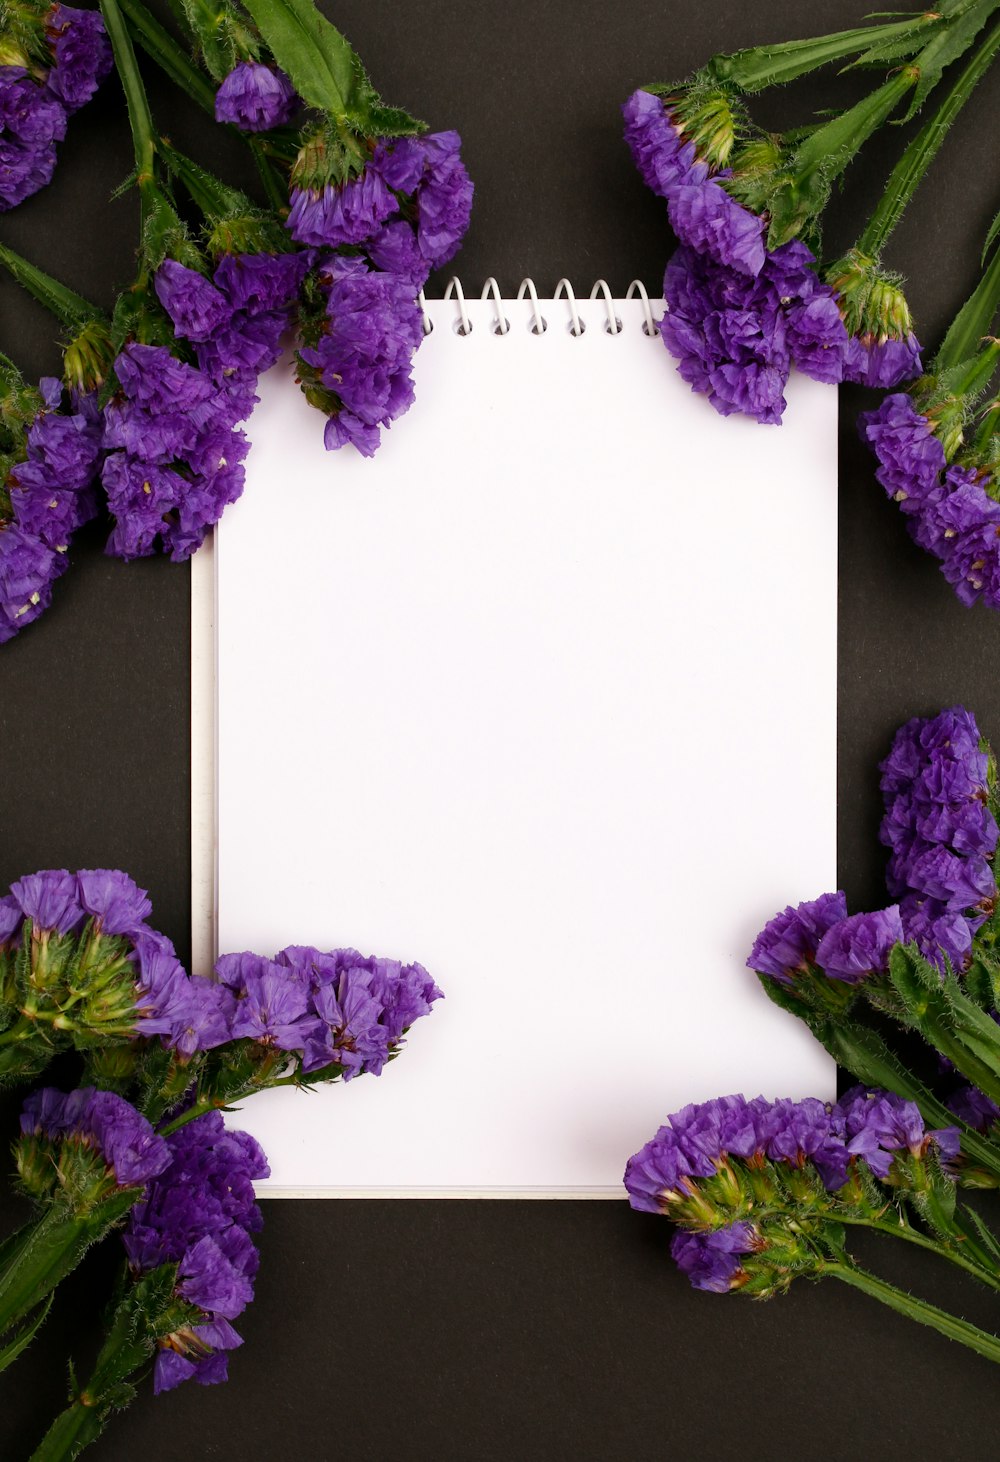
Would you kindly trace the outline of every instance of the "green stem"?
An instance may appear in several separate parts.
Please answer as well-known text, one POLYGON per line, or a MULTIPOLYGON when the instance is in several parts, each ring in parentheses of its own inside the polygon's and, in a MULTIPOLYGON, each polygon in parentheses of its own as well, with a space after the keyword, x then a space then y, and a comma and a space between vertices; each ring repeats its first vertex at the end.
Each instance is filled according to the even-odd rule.
POLYGON ((18 283, 47 309, 69 330, 76 333, 89 323, 101 317, 102 312, 88 301, 28 261, 7 246, 0 244, 0 261, 18 283))
POLYGON ((897 1238, 933 1253, 962 1269, 989 1287, 1000 1291, 1000 1276, 991 1268, 986 1268, 953 1249, 948 1248, 904 1222, 895 1224, 882 1220, 846 1217, 838 1212, 836 1221, 848 1225, 867 1228, 897 1238))
POLYGON ((215 89, 190 58, 184 49, 139 0, 117 0, 137 41, 156 64, 198 105, 214 117, 215 89))
POLYGON ((981 340, 988 335, 1000 302, 1000 248, 998 246, 978 285, 955 317, 935 358, 933 369, 938 372, 952 368, 975 355, 981 340))
POLYGON ((992 1361, 1000 1363, 1000 1341, 998 1337, 905 1292, 874 1275, 850 1263, 834 1262, 826 1264, 821 1272, 862 1291, 908 1318, 937 1330, 941 1334, 966 1346, 992 1361))
POLYGON ((770 86, 787 82, 830 63, 867 50, 876 45, 914 34, 913 52, 920 48, 931 28, 940 24, 940 19, 931 13, 906 20, 851 29, 825 36, 748 49, 728 55, 715 56, 708 64, 708 68, 718 79, 727 81, 746 93, 753 93, 770 86))
POLYGON ((117 0, 100 0, 100 9, 112 47, 116 66, 125 94, 134 146, 138 183, 141 193, 154 181, 155 135, 147 98, 138 68, 132 43, 117 0))
POLYGON ((137 1188, 121 1189, 90 1212, 81 1216, 68 1214, 65 1206, 53 1203, 40 1219, 24 1228, 5 1252, 0 1278, 0 1334, 30 1313, 77 1265, 90 1245, 98 1239, 132 1206, 141 1191, 137 1188))
POLYGON ((288 194, 287 185, 281 178, 266 152, 260 138, 247 136, 247 140, 252 152, 260 179, 269 203, 274 211, 280 216, 288 209, 288 194))
POLYGON ((909 201, 934 158, 948 130, 1000 47, 1000 24, 994 28, 966 66, 938 109, 908 146, 891 174, 885 190, 856 247, 863 253, 875 259, 879 256, 909 201))

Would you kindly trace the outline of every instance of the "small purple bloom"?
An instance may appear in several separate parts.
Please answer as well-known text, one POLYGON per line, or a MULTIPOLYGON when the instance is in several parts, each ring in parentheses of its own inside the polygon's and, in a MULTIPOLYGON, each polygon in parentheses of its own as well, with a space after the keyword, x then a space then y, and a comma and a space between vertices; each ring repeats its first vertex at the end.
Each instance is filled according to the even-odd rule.
POLYGON ((237 64, 217 89, 215 101, 215 117, 218 122, 232 124, 247 132, 266 131, 290 122, 299 107, 299 99, 290 80, 282 70, 254 61, 244 61, 237 64))
POLYGON ((397 200, 380 173, 369 164, 359 176, 339 185, 327 184, 320 190, 293 187, 290 197, 291 206, 286 226, 297 243, 315 247, 331 247, 360 244, 377 233, 382 223, 397 211, 397 200))
POLYGON ((767 253, 764 243, 764 221, 738 203, 718 181, 708 179, 697 183, 685 182, 675 189, 668 201, 670 223, 681 244, 721 265, 755 278, 763 267, 767 253))
POLYGON ((46 25, 47 38, 54 57, 54 64, 47 78, 47 87, 64 105, 68 113, 73 113, 89 101, 112 68, 113 62, 111 47, 99 11, 84 10, 57 3, 52 6, 46 25))
POLYGON ((986 1133, 995 1123, 1000 1122, 1000 1107, 977 1088, 970 1084, 962 1087, 952 1095, 947 1104, 950 1110, 963 1122, 976 1131, 986 1133))
POLYGON ((899 908, 895 905, 877 912, 850 916, 832 927, 824 936, 817 950, 816 962, 829 977, 855 984, 873 974, 887 971, 890 952, 894 945, 904 940, 899 908))
POLYGON ((155 275, 154 286, 159 299, 174 325, 176 335, 193 341, 208 340, 228 319, 232 312, 231 307, 225 296, 204 276, 172 259, 166 259, 155 275))
POLYGON ((683 1274, 687 1277, 693 1288, 714 1293, 725 1293, 738 1286, 741 1279, 745 1277, 739 1257, 751 1252, 757 1247, 753 1226, 747 1222, 740 1221, 721 1229, 706 1233, 694 1233, 681 1230, 671 1240, 671 1254, 683 1274))
POLYGON ((621 109, 625 118, 625 139, 644 182, 654 192, 667 199, 678 187, 690 181, 703 181, 708 175, 708 165, 697 159, 694 144, 683 140, 671 110, 659 98, 641 89, 634 92, 621 109))
POLYGON ((88 914, 94 917, 98 928, 106 935, 122 935, 133 937, 145 929, 145 920, 152 910, 152 905, 145 890, 139 888, 129 876, 118 870, 81 870, 77 874, 78 897, 81 907, 88 914))
POLYGON ((921 346, 911 331, 905 338, 889 336, 882 339, 854 336, 850 338, 845 351, 843 379, 870 387, 889 390, 920 375, 922 371, 921 346))
POLYGON ((20 907, 24 916, 31 919, 35 930, 63 933, 75 932, 80 928, 86 916, 79 900, 79 892, 76 878, 66 870, 44 870, 24 877, 11 886, 11 894, 20 907))
POLYGON ((20 1123, 21 1135, 42 1137, 54 1141, 75 1141, 96 1149, 104 1159, 116 1183, 123 1187, 145 1184, 163 1172, 171 1163, 171 1154, 166 1140, 155 1133, 146 1118, 119 1095, 90 1088, 82 1088, 67 1095, 52 1088, 33 1092, 24 1103, 20 1123))
POLYGON ((803 902, 794 908, 790 906, 770 920, 757 937, 746 965, 761 975, 768 975, 786 984, 792 983, 797 975, 805 972, 815 962, 817 949, 827 930, 847 918, 846 895, 842 892, 824 894, 815 901, 803 902))
POLYGON ((24 627, 39 617, 50 604, 53 582, 66 568, 66 556, 52 550, 39 537, 25 531, 15 523, 0 524, 0 644, 6 643, 24 627))

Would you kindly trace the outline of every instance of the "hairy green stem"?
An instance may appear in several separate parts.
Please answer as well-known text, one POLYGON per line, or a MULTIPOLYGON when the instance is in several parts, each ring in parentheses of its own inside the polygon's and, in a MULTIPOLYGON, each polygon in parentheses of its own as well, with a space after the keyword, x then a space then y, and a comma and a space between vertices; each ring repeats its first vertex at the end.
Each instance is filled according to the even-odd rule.
POLYGON ((948 1338, 957 1341, 992 1361, 1000 1363, 1000 1338, 931 1304, 903 1291, 852 1263, 835 1261, 824 1266, 821 1272, 823 1276, 831 1276, 865 1293, 910 1319, 934 1329, 948 1338))
POLYGON ((8 247, 0 243, 0 261, 18 283, 57 318, 64 327, 75 332, 101 316, 101 310, 8 247))
POLYGON ((194 63, 181 45, 149 11, 141 0, 118 0, 119 6, 136 40, 156 64, 198 105, 214 117, 215 88, 194 63))
POLYGON ((1000 303, 1000 248, 998 246, 978 285, 954 319, 934 360, 934 370, 940 371, 949 369, 974 356, 981 342, 988 334, 1000 303))
POLYGON ((903 38, 910 32, 914 35, 913 52, 921 47, 929 31, 941 24, 941 18, 930 12, 906 20, 855 28, 825 36, 751 48, 731 54, 714 57, 709 63, 709 70, 718 78, 729 82, 747 94, 787 82, 831 63, 868 50, 877 45, 903 38))
POLYGON ((112 47, 116 66, 125 94, 134 146, 138 183, 141 193, 154 181, 155 135, 147 98, 138 68, 130 36, 120 9, 116 0, 100 0, 100 9, 112 47))
POLYGON ((969 1259, 954 1249, 950 1249, 905 1222, 892 1223, 887 1221, 848 1217, 838 1213, 835 1222, 857 1227, 863 1227, 907 1242, 934 1254, 961 1269, 991 1288, 1000 1291, 1000 1275, 992 1268, 986 1268, 980 1263, 969 1259))

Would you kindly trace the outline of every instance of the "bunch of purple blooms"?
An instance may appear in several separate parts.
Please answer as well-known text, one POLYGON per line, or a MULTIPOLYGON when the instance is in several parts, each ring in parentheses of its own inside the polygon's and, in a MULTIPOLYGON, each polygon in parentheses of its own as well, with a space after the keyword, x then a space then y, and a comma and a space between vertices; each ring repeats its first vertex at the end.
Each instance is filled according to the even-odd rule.
POLYGON ((877 409, 861 417, 861 431, 878 459, 877 479, 905 516, 913 540, 939 560, 942 573, 963 603, 969 606, 981 600, 991 608, 1000 608, 1000 507, 992 465, 974 460, 950 461, 932 412, 933 407, 923 394, 896 393, 886 397, 877 409))
POLYGON ((190 349, 194 362, 181 359, 165 346, 129 343, 114 360, 118 388, 104 409, 102 482, 115 523, 108 548, 123 560, 148 555, 161 543, 174 561, 183 561, 202 544, 207 530, 242 493, 248 440, 236 426, 253 412, 258 375, 275 363, 309 260, 305 254, 224 254, 210 278, 172 259, 165 260, 155 275, 155 291, 179 339, 190 349))
POLYGON ((170 1166, 171 1156, 167 1141, 155 1133, 149 1122, 126 1100, 111 1092, 82 1087, 67 1094, 53 1088, 43 1088, 31 1094, 25 1101, 20 1120, 21 1141, 16 1152, 22 1175, 39 1168, 38 1147, 50 1152, 57 1147, 60 1153, 48 1163, 62 1184, 65 1180, 67 1148, 93 1153, 106 1171, 107 1182, 115 1188, 142 1187, 170 1166))
POLYGON ((663 286, 668 309, 659 326, 663 340, 678 361, 681 376, 722 414, 742 413, 768 425, 779 423, 785 408, 784 390, 792 365, 821 382, 857 381, 887 388, 920 373, 919 345, 908 327, 899 335, 887 327, 875 334, 863 324, 850 333, 844 319, 850 310, 840 294, 820 277, 815 256, 799 238, 770 248, 766 245, 766 219, 742 205, 730 191, 731 172, 700 152, 696 140, 699 116, 686 117, 684 98, 672 102, 640 89, 624 104, 625 137, 644 182, 667 201, 669 221, 681 245, 668 264, 663 286))
POLYGON ((13 59, 15 64, 0 64, 0 211, 10 210, 50 182, 56 166, 56 144, 64 139, 68 118, 88 102, 112 67, 112 54, 100 14, 56 3, 50 6, 38 3, 22 50, 16 42, 0 49, 0 59, 13 59))
POLYGON ((927 718, 914 718, 900 729, 880 770, 886 810, 881 827, 881 840, 891 851, 886 878, 890 894, 898 899, 905 938, 915 941, 926 959, 944 968, 964 969, 970 963, 973 937, 994 907, 997 890, 992 864, 998 841, 998 827, 990 803, 988 759, 974 716, 960 706, 927 718))
POLYGON ((365 957, 351 949, 323 952, 309 946, 289 946, 270 959, 248 952, 225 955, 216 964, 216 978, 232 998, 231 1038, 244 1039, 296 1055, 305 1076, 336 1066, 347 1080, 366 1072, 379 1075, 411 1024, 426 1013, 442 994, 422 965, 365 957))
POLYGON ((0 645, 14 637, 22 627, 34 620, 50 605, 53 581, 66 569, 66 552, 76 530, 96 514, 99 502, 95 488, 101 445, 100 417, 95 397, 74 391, 66 404, 61 382, 43 377, 37 393, 17 390, 17 377, 5 371, 0 360, 0 389, 8 399, 0 402, 0 645), (4 404, 16 403, 9 426, 4 423, 4 404))
POLYGON ((411 360, 423 337, 422 316, 415 299, 431 271, 453 258, 468 227, 474 188, 460 157, 460 140, 456 132, 378 141, 359 174, 337 183, 305 165, 293 182, 287 227, 296 241, 320 252, 316 275, 323 295, 323 308, 303 330, 305 345, 299 352, 300 376, 308 398, 327 411, 326 445, 329 450, 350 443, 367 456, 377 449, 381 431, 408 409, 413 399, 411 360))
MULTIPOLYGON (((892 1094, 855 1087, 833 1106, 815 1099, 771 1101, 732 1096, 682 1108, 627 1163, 624 1180, 633 1209, 668 1215, 681 1227, 671 1243, 674 1259, 695 1288, 722 1293, 739 1287, 761 1296, 784 1289, 796 1274, 815 1271, 823 1256, 823 1225, 839 1217, 874 1213, 873 1180, 901 1192, 912 1185, 912 1161, 923 1164, 931 1147, 945 1165, 958 1157, 958 1129, 927 1130, 917 1106, 892 1094), (795 1211, 799 1235, 789 1243, 787 1225, 790 1211, 795 1211)), ((886 1205, 893 1200, 887 1191, 878 1200, 886 1205)))
POLYGON ((166 1264, 177 1265, 174 1294, 195 1311, 182 1326, 158 1338, 154 1376, 154 1393, 170 1390, 189 1378, 206 1385, 227 1380, 229 1352, 243 1343, 232 1323, 250 1302, 259 1261, 251 1235, 262 1228, 261 1212, 254 1199, 253 1182, 269 1175, 267 1160, 258 1143, 247 1133, 225 1129, 220 1112, 199 1116, 168 1137, 169 1165, 149 1186, 131 1212, 123 1239, 131 1271, 138 1276, 166 1264))

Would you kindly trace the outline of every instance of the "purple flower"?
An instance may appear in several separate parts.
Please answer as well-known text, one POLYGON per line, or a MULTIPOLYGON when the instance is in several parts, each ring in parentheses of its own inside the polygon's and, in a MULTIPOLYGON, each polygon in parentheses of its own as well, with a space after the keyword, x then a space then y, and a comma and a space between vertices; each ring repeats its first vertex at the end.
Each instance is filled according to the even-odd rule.
POLYGON ((967 1085, 958 1089, 947 1102, 949 1109, 963 1122, 976 1131, 986 1133, 992 1125, 1000 1121, 1000 1107, 977 1088, 971 1085, 967 1085))
POLYGON ((76 1142, 96 1150, 103 1158, 115 1183, 123 1187, 145 1184, 165 1170, 172 1160, 167 1141, 156 1134, 147 1120, 125 1100, 113 1093, 84 1088, 67 1094, 48 1088, 31 1094, 24 1103, 20 1123, 21 1135, 41 1137, 52 1141, 76 1142))
POLYGON ((384 221, 397 211, 397 200, 379 171, 369 164, 360 175, 340 185, 326 184, 321 190, 293 187, 290 197, 291 206, 286 226, 297 243, 315 247, 334 247, 345 244, 357 245, 372 237, 384 221))
POLYGON ((239 984, 236 988, 237 1001, 232 1023, 233 1039, 245 1038, 266 1042, 284 1050, 301 1052, 309 1038, 319 1033, 318 1021, 310 1015, 307 985, 297 971, 247 952, 241 955, 227 957, 228 961, 239 961, 239 984))
POLYGON ((219 123, 230 123, 247 132, 266 131, 289 122, 294 117, 299 105, 299 99, 290 80, 282 70, 254 61, 244 61, 237 64, 217 89, 215 101, 215 117, 219 123))
POLYGON ((69 933, 77 931, 82 925, 86 916, 79 900, 79 891, 76 877, 64 869, 41 871, 24 877, 11 886, 11 895, 21 909, 23 916, 31 919, 36 932, 47 932, 69 933))
POLYGON ((208 340, 231 315, 231 307, 225 296, 204 276, 172 259, 166 259, 158 270, 154 282, 157 296, 174 324, 176 335, 193 341, 208 340))
POLYGON ((708 175, 708 165, 698 160, 694 144, 683 139, 672 110, 664 105, 660 98, 642 89, 635 91, 621 109, 625 118, 625 139, 644 182, 654 192, 667 199, 683 183, 703 181, 708 175))
POLYGON ((15 207, 50 181, 56 165, 56 145, 65 135, 67 117, 65 108, 59 99, 29 76, 24 67, 0 65, 0 212, 15 207))
POLYGON ((361 260, 332 259, 323 272, 330 284, 327 299, 327 328, 314 348, 302 348, 301 360, 316 371, 321 382, 341 403, 327 425, 326 444, 329 449, 351 440, 365 455, 371 455, 378 443, 380 426, 388 426, 413 403, 411 359, 422 339, 422 318, 409 283, 395 276, 368 270, 361 260))
POLYGON ((143 1274, 169 1262, 177 1265, 177 1295, 202 1311, 202 1318, 161 1340, 154 1373, 154 1390, 157 1394, 191 1378, 206 1385, 227 1379, 227 1352, 243 1343, 231 1323, 252 1299, 258 1256, 249 1235, 261 1228, 261 1215, 254 1199, 253 1182, 269 1175, 266 1159, 258 1144, 246 1133, 226 1131, 220 1113, 215 1112, 196 1118, 168 1137, 170 1165, 134 1206, 123 1238, 132 1271, 143 1274))
POLYGON ((900 899, 900 914, 906 941, 916 943, 923 957, 943 970, 948 966, 957 971, 965 970, 971 954, 973 935, 981 920, 973 920, 961 913, 948 909, 938 901, 911 892, 900 899))
POLYGON ((849 916, 831 927, 823 937, 816 953, 816 962, 827 976, 853 984, 887 970, 889 954, 895 944, 903 941, 904 935, 898 906, 894 906, 872 913, 849 916))
POLYGON ((670 223, 681 244, 721 265, 751 277, 756 277, 764 265, 766 253, 763 237, 765 221, 740 205, 714 178, 698 182, 684 182, 674 190, 668 201, 670 223))
POLYGON ((816 959, 816 952, 822 939, 829 929, 847 918, 846 895, 842 892, 824 894, 815 901, 801 903, 794 908, 790 906, 770 920, 755 941, 746 965, 761 975, 768 975, 786 984, 791 984, 796 976, 807 971, 816 959))
POLYGON ((20 933, 24 917, 22 909, 16 899, 9 895, 0 898, 0 951, 4 948, 14 948, 19 941, 20 933))
POLYGON ((693 1288, 716 1293, 725 1293, 738 1286, 745 1276, 739 1257, 756 1249, 754 1229, 751 1224, 742 1221, 708 1233, 695 1233, 679 1230, 671 1241, 671 1253, 680 1270, 688 1279, 693 1288))
POLYGON ((152 910, 152 905, 145 890, 139 888, 129 876, 118 870, 99 869, 79 871, 76 876, 79 904, 83 910, 94 918, 98 929, 106 935, 135 937, 145 929, 145 920, 152 910))
POLYGON ((136 1014, 135 1031, 140 1035, 170 1038, 178 1021, 182 1019, 187 1009, 189 977, 178 959, 170 941, 154 931, 144 931, 136 936, 130 957, 135 969, 136 1014))
POLYGON ((845 1138, 848 1151, 853 1155, 862 1157, 874 1174, 881 1179, 888 1177, 895 1154, 907 1151, 917 1157, 923 1156, 930 1142, 935 1142, 945 1160, 955 1157, 958 1151, 958 1134, 955 1128, 927 1131, 916 1104, 888 1091, 871 1091, 859 1086, 853 1088, 839 1100, 834 1110, 834 1119, 845 1138))
POLYGON ((0 645, 12 639, 21 629, 39 617, 50 604, 52 583, 66 568, 65 556, 51 549, 37 537, 24 531, 16 523, 0 524, 0 645))
POLYGON ((417 210, 416 243, 425 265, 420 275, 413 275, 422 286, 430 269, 439 267, 454 257, 468 228, 473 198, 473 185, 460 156, 461 140, 457 131, 447 131, 398 140, 392 145, 383 144, 377 151, 372 163, 392 189, 410 196, 415 201, 417 210))
POLYGON ((849 339, 844 356, 843 380, 889 391, 901 383, 917 378, 922 372, 921 347, 914 334, 910 332, 904 337, 889 336, 882 338, 853 336, 849 339))
POLYGON ((100 15, 97 11, 79 9, 56 3, 50 10, 46 26, 47 37, 54 56, 54 64, 48 75, 47 88, 62 102, 68 113, 73 113, 89 101, 112 68, 113 62, 111 47, 100 15))

